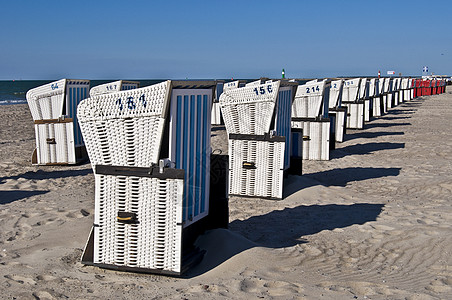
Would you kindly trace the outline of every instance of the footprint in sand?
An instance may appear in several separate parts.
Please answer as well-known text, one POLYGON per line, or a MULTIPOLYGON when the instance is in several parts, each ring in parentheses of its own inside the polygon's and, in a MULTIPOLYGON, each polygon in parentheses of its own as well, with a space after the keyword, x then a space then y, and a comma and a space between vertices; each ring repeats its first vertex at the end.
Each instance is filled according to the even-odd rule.
POLYGON ((26 277, 18 275, 5 275, 4 277, 8 279, 16 282, 22 284, 36 285, 36 281, 31 278, 26 277))

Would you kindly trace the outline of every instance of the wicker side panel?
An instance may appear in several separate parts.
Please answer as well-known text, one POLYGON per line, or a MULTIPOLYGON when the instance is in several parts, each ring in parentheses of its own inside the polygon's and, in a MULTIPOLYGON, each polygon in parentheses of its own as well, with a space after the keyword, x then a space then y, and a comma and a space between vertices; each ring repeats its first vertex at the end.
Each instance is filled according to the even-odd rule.
POLYGON ((347 106, 348 113, 347 120, 347 128, 354 129, 363 129, 364 125, 364 102, 359 102, 361 103, 344 103, 344 106, 347 106))
POLYGON ((212 102, 211 117, 211 124, 214 125, 221 125, 221 115, 219 103, 215 102, 213 104, 212 102))
POLYGON ((382 96, 377 96, 372 98, 372 102, 373 108, 372 107, 374 117, 378 117, 382 116, 382 111, 381 113, 382 105, 381 107, 382 100, 382 96))
POLYGON ((365 101, 364 99, 364 120, 365 122, 369 122, 371 117, 371 106, 372 104, 370 99, 366 99, 365 101))
POLYGON ((303 159, 310 160, 329 160, 330 127, 330 122, 320 121, 292 121, 292 128, 302 128, 304 137, 303 138, 303 159))
POLYGON ((335 137, 337 142, 343 142, 344 140, 346 124, 346 120, 347 116, 346 117, 347 112, 345 111, 339 111, 337 112, 336 121, 336 127, 335 125, 336 131, 336 135, 335 137))
POLYGON ((95 226, 94 235, 94 263, 122 266, 163 270, 177 272, 181 271, 182 212, 183 180, 175 179, 164 179, 126 176, 100 175, 96 174, 95 226), (136 214, 136 222, 130 223, 123 223, 117 220, 117 216, 120 211, 136 214))
POLYGON ((229 139, 229 194, 234 195, 257 197, 282 198, 284 157, 285 142, 256 141, 252 140, 239 140, 229 139))
POLYGON ((343 109, 339 110, 337 110, 331 111, 330 109, 329 114, 331 115, 335 115, 334 122, 335 122, 334 127, 335 125, 335 141, 338 142, 343 142, 344 140, 346 125, 347 114, 347 110, 343 109))
POLYGON ((52 164, 75 164, 76 160, 73 131, 73 123, 45 123, 43 124, 35 124, 35 131, 37 154, 37 164, 41 165, 52 164))

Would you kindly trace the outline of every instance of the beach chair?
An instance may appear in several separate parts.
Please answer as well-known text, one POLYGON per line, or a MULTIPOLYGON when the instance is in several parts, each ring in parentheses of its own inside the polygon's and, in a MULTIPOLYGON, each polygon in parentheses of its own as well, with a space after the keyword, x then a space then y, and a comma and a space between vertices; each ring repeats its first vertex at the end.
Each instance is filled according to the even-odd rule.
POLYGON ((334 132, 334 138, 335 142, 343 142, 346 131, 347 107, 341 105, 341 97, 343 83, 344 79, 338 79, 330 82, 329 97, 329 118, 332 120, 332 132, 334 132), (333 125, 334 121, 334 127, 333 125))
POLYGON ((139 83, 140 82, 136 81, 119 80, 112 82, 103 84, 95 86, 90 89, 90 97, 92 97, 103 94, 111 93, 119 91, 134 89, 139 88, 139 83))
POLYGON ((410 100, 410 94, 409 85, 410 79, 408 78, 402 78, 400 88, 401 86, 400 95, 401 96, 399 96, 402 103, 410 100))
POLYGON ((211 177, 215 170, 211 169, 211 154, 210 139, 211 125, 210 116, 213 91, 216 85, 214 81, 165 81, 148 87, 94 96, 81 102, 78 109, 79 120, 95 176, 95 204, 94 225, 82 259, 82 263, 120 270, 179 275, 202 259, 203 253, 193 247, 194 241, 213 221, 210 211, 217 201, 226 199, 226 183, 222 198, 218 197, 218 190, 211 192, 211 177), (211 197, 212 193, 216 193, 215 201, 211 197))
POLYGON ((393 82, 394 81, 392 89, 394 106, 398 106, 402 101, 403 97, 400 97, 400 93, 401 89, 402 78, 396 77, 398 78, 394 78, 393 82))
POLYGON ((344 81, 342 94, 342 98, 341 103, 347 107, 347 118, 346 127, 349 129, 364 129, 364 100, 359 99, 359 90, 360 86, 361 78, 352 78, 344 81))
POLYGON ((364 104, 364 118, 363 122, 369 122, 371 118, 371 113, 372 109, 371 106, 370 91, 369 93, 370 85, 370 81, 366 78, 362 78, 360 81, 359 94, 358 101, 362 101, 364 104))
POLYGON ((369 107, 369 119, 372 119, 374 116, 374 101, 376 101, 377 95, 376 96, 377 92, 378 79, 376 78, 369 78, 368 83, 368 96, 370 100, 369 107))
POLYGON ((394 94, 393 90, 394 86, 394 79, 392 78, 386 78, 385 84, 389 85, 386 91, 386 101, 385 106, 386 104, 386 112, 385 110, 386 114, 390 108, 394 107, 394 94))
POLYGON ((61 80, 46 84, 28 91, 26 97, 34 122, 36 143, 36 147, 32 155, 32 164, 43 165, 55 165, 76 164, 87 157, 82 137, 77 120, 76 112, 76 108, 79 102, 88 96, 90 81, 86 80, 61 79, 61 80))
POLYGON ((390 87, 391 79, 389 78, 384 78, 379 80, 383 80, 382 93, 382 105, 381 109, 382 115, 386 114, 388 110, 388 97, 390 100, 390 97, 388 96, 390 93, 390 87))
POLYGON ((331 83, 325 80, 321 81, 314 81, 298 86, 292 108, 292 129, 303 129, 303 145, 302 158, 308 160, 329 160, 331 130, 331 122, 328 117, 329 111, 329 97, 324 96, 329 93, 331 83))
POLYGON ((243 87, 225 88, 219 99, 221 109, 228 137, 229 171, 229 194, 242 196, 281 199, 283 195, 283 178, 284 172, 288 171, 291 164, 291 129, 290 116, 296 83, 276 80, 259 80, 250 83, 243 87))

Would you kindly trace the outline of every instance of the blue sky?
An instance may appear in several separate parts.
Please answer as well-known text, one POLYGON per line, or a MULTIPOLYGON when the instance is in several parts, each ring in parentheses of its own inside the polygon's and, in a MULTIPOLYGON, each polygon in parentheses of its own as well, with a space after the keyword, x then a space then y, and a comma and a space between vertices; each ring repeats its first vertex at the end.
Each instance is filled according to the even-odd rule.
POLYGON ((419 1, 387 0, 365 1, 265 1, 133 1, 100 0, 58 1, 38 1, 17 0, 2 2, 0 9, 1 40, 0 49, 0 80, 19 79, 56 79, 60 78, 113 79, 255 78, 264 77, 280 78, 283 67, 288 78, 303 78, 364 75, 375 76, 379 69, 384 74, 389 70, 406 75, 421 75, 423 66, 429 66, 429 73, 452 75, 452 4, 451 0, 419 1))

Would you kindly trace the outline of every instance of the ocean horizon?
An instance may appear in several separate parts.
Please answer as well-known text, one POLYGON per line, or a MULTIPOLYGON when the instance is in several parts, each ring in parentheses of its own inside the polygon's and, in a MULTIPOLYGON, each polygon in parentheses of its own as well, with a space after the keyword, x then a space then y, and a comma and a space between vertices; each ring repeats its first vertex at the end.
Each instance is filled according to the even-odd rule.
MULTIPOLYGON (((26 98, 26 94, 29 90, 55 81, 59 79, 55 79, 53 80, 0 80, 0 105, 22 104, 27 103, 26 98)), ((168 79, 123 79, 125 80, 136 81, 140 83, 140 87, 144 87, 161 82, 168 79)), ((90 80, 90 88, 101 84, 119 80, 117 79, 103 79, 101 80, 90 80)), ((239 80, 243 80, 249 82, 257 79, 230 79, 188 79, 191 80, 220 80, 224 81, 239 80)), ((301 79, 295 79, 301 84, 312 79, 305 78, 301 79)), ((369 78, 374 76, 352 76, 358 78, 364 77, 369 78)), ((351 78, 349 77, 335 77, 338 78, 351 78)), ((183 79, 172 79, 175 80, 185 80, 183 79)), ((409 76, 413 78, 415 76, 409 76)))

